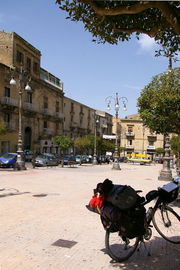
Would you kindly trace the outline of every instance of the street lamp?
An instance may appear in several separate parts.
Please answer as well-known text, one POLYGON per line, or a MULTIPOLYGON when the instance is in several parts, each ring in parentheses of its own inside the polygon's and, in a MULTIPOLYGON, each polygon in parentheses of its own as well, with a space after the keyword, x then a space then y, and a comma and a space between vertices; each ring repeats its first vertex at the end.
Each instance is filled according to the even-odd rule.
MULTIPOLYGON (((170 181, 172 180, 172 172, 170 168, 170 163, 171 159, 170 152, 170 138, 169 134, 165 134, 164 136, 165 146, 165 154, 163 158, 163 169, 162 169, 158 178, 159 180, 170 181)), ((168 73, 172 72, 172 58, 173 57, 169 56, 169 62, 168 73)))
POLYGON ((97 120, 97 116, 98 115, 94 114, 94 150, 93 161, 93 165, 97 165, 97 148, 96 150, 97 144, 97 137, 96 139, 97 135, 97 125, 99 122, 98 118, 97 120))
POLYGON ((125 111, 127 110, 126 105, 128 101, 126 97, 118 97, 118 93, 117 92, 114 98, 114 96, 110 96, 105 99, 105 101, 107 104, 107 109, 110 110, 111 108, 111 102, 114 101, 115 110, 116 122, 116 132, 115 147, 114 158, 113 167, 112 169, 120 170, 121 169, 120 167, 118 157, 119 159, 118 150, 118 141, 117 128, 117 124, 119 108, 119 104, 120 100, 122 101, 123 105, 123 110, 125 111))
POLYGON ((22 99, 23 89, 25 89, 27 91, 31 91, 31 87, 30 87, 29 83, 31 79, 30 77, 27 77, 27 73, 24 71, 22 67, 20 67, 20 69, 19 76, 17 82, 13 76, 10 81, 10 85, 17 85, 19 93, 19 112, 18 110, 19 116, 19 120, 18 139, 18 145, 17 154, 16 169, 19 170, 26 170, 25 163, 23 156, 23 152, 22 133, 22 99))

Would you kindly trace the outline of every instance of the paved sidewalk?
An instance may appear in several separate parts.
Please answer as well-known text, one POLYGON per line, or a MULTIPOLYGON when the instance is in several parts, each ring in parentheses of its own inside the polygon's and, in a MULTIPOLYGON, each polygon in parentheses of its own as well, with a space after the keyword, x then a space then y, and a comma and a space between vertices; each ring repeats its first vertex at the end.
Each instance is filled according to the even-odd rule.
MULTIPOLYGON (((147 249, 151 251, 151 256, 147 256, 147 252, 143 246, 140 249, 130 260, 124 263, 110 264, 111 258, 106 254, 104 240, 105 232, 102 226, 98 215, 87 210, 85 206, 89 201, 92 195, 92 191, 98 182, 104 181, 105 178, 110 178, 115 184, 126 184, 130 185, 136 189, 143 189, 143 196, 149 191, 158 187, 166 183, 166 182, 156 180, 162 167, 160 164, 148 166, 126 164, 121 164, 122 171, 111 170, 112 165, 101 165, 97 166, 85 165, 69 168, 53 167, 55 168, 30 169, 23 171, 0 170, 0 222, 1 226, 0 247, 0 270, 100 270, 118 269, 123 270, 146 270, 178 270, 180 266, 180 246, 168 243, 163 239, 153 229, 153 236, 147 244, 147 249), (52 244, 59 240, 58 246, 52 244)), ((174 169, 172 174, 176 175, 174 169)))

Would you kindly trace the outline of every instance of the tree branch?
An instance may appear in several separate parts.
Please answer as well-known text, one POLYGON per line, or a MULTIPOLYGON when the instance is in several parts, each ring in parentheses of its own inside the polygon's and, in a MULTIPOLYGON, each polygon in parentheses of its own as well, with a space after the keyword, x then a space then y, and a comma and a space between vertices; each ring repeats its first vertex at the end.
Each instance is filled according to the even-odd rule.
POLYGON ((97 14, 101 16, 113 16, 127 14, 136 14, 146 10, 150 8, 156 8, 160 10, 163 16, 167 20, 169 24, 174 30, 177 34, 180 34, 180 24, 178 20, 179 14, 178 10, 175 11, 168 2, 162 1, 142 1, 133 5, 127 6, 121 6, 114 8, 103 8, 98 6, 96 1, 86 0, 78 0, 78 2, 88 5, 90 5, 97 14))

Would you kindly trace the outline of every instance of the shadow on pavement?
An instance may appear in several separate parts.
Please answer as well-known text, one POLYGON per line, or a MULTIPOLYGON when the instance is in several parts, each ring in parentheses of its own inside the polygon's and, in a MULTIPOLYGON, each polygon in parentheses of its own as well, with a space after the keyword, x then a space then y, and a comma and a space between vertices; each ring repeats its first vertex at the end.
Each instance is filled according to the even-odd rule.
MULTIPOLYGON (((128 260, 122 263, 116 263, 110 259, 111 266, 114 268, 122 270, 138 270, 136 269, 145 270, 156 270, 154 269, 163 270, 175 270, 179 269, 180 261, 180 245, 174 244, 172 244, 160 237, 153 237, 155 238, 146 242, 146 247, 145 249, 143 242, 141 245, 139 249, 128 260), (150 253, 150 256, 147 254, 150 253)), ((105 249, 100 250, 102 251, 106 254, 107 254, 105 249)))

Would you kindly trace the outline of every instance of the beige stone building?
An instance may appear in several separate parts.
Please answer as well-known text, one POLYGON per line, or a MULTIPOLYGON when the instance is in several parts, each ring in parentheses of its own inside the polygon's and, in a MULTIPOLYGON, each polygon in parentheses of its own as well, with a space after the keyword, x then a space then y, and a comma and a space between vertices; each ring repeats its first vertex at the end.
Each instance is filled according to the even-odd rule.
POLYGON ((63 84, 60 79, 47 71, 40 66, 41 56, 41 52, 17 34, 0 31, 0 121, 4 121, 6 126, 7 131, 5 135, 0 135, 0 154, 7 152, 16 152, 17 148, 19 127, 19 115, 23 116, 21 124, 23 149, 30 149, 39 152, 46 152, 59 153, 60 149, 54 143, 53 138, 57 135, 63 135, 68 136, 73 139, 77 137, 95 133, 95 125, 97 128, 97 135, 102 136, 103 133, 112 134, 112 116, 106 113, 98 111, 76 101, 64 96, 63 88, 63 84), (19 111, 20 96, 22 96, 22 107, 21 114, 19 111), (25 90, 26 83, 28 82, 32 90, 30 91, 25 90), (16 80, 17 85, 11 85, 10 81, 12 78, 16 80), (99 121, 97 126, 95 121, 97 114, 99 121))
POLYGON ((0 137, 0 154, 9 151, 14 153, 17 149, 19 123, 19 111, 20 91, 22 91, 22 109, 21 113, 22 117, 22 132, 23 148, 38 151, 45 151, 49 152, 56 151, 58 147, 53 144, 53 136, 57 134, 63 134, 63 121, 64 117, 63 112, 63 85, 59 78, 56 77, 40 67, 41 54, 39 50, 38 50, 14 32, 12 33, 7 33, 3 31, 0 31, 0 120, 5 122, 7 129, 7 133, 0 137), (28 80, 31 79, 29 83, 33 91, 26 91, 25 86, 28 80), (16 80, 17 84, 13 86, 9 84, 12 77, 16 80))
POLYGON ((65 96, 64 95, 64 100, 63 104, 64 108, 63 107, 64 113, 64 135, 69 137, 73 139, 84 136, 88 134, 94 134, 94 120, 95 110, 87 106, 65 96))
POLYGON ((97 124, 96 122, 97 130, 97 135, 101 137, 103 137, 103 135, 111 135, 112 133, 112 122, 113 116, 110 114, 106 112, 98 110, 96 110, 96 116, 97 124))
POLYGON ((152 158, 155 154, 157 148, 163 148, 164 144, 164 137, 162 134, 158 134, 151 132, 148 128, 143 125, 143 123, 138 114, 134 114, 121 119, 118 119, 117 122, 115 117, 113 119, 113 133, 116 134, 116 123, 117 123, 117 132, 120 146, 125 148, 125 155, 128 154, 135 153, 144 154, 148 154, 152 156, 152 158))

